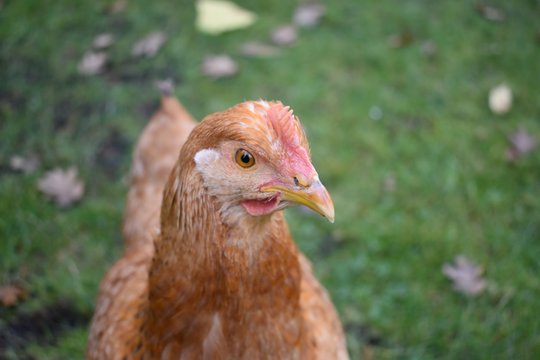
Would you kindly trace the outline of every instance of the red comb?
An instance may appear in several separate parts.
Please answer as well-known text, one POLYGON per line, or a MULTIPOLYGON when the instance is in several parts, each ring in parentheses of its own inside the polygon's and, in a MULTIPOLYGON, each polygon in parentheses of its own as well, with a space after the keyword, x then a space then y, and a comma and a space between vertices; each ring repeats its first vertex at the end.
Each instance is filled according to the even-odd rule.
POLYGON ((290 146, 295 147, 299 145, 299 139, 297 131, 296 122, 292 111, 289 106, 284 106, 280 101, 271 105, 267 112, 267 118, 284 146, 286 147, 290 146))

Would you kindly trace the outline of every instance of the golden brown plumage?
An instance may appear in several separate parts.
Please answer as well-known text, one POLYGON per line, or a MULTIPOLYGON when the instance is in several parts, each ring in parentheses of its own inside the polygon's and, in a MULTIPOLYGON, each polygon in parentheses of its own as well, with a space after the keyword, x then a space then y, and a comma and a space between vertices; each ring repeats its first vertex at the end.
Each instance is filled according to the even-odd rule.
MULTIPOLYGON (((173 359, 347 359, 345 341, 341 325, 329 297, 313 275, 310 264, 298 250, 290 236, 281 209, 293 203, 303 203, 333 220, 333 206, 310 161, 306 138, 297 119, 281 103, 245 102, 223 112, 210 115, 193 130, 178 156, 184 138, 170 139, 176 135, 169 129, 159 131, 148 125, 137 145, 133 184, 129 194, 124 225, 126 252, 107 274, 102 283, 91 328, 87 356, 91 359, 154 358, 173 359), (172 153, 177 160, 171 171, 172 161, 165 161, 159 170, 148 176, 136 170, 137 158, 150 162, 169 158, 172 153), (237 154, 240 150, 248 152, 254 159, 253 164, 237 154), (154 148, 141 146, 146 143, 155 145, 169 143, 170 147, 154 148), (148 193, 135 188, 153 187, 148 193), (163 172, 171 173, 165 185, 163 172), (156 214, 161 205, 160 224, 156 214)), ((188 115, 173 118, 192 125, 192 118, 188 115)), ((180 130, 176 136, 186 136, 180 130)), ((164 112, 165 102, 159 114, 164 112)))

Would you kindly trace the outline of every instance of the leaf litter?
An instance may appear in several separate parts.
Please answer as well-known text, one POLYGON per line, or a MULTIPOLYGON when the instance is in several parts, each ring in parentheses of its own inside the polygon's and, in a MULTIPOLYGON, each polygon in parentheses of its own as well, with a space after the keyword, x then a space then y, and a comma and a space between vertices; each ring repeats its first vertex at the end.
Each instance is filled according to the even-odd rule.
POLYGON ((262 42, 251 41, 243 44, 240 48, 240 53, 245 56, 250 57, 254 57, 265 58, 272 57, 276 56, 280 54, 280 49, 272 45, 267 44, 262 42))
POLYGON ((509 135, 508 138, 510 145, 506 152, 506 156, 507 160, 511 161, 515 161, 520 157, 527 154, 536 148, 538 144, 537 140, 525 129, 521 128, 509 135))
POLYGON ((38 189, 46 196, 51 199, 61 208, 66 208, 70 206, 81 199, 84 193, 84 183, 78 179, 77 169, 73 167, 66 170, 58 168, 48 172, 38 181, 38 189))
POLYGON ((300 4, 296 9, 293 16, 293 22, 296 26, 306 28, 310 28, 314 27, 318 25, 325 12, 325 8, 322 4, 314 2, 300 4))
POLYGON ((27 292, 22 288, 18 286, 9 284, 0 286, 0 304, 5 307, 9 307, 14 306, 19 302, 27 297, 27 292))
POLYGON ((93 48, 98 50, 107 48, 113 45, 115 41, 114 37, 112 34, 108 33, 104 33, 97 35, 94 39, 92 45, 93 48))
POLYGON ((204 58, 201 68, 202 73, 207 76, 211 78, 216 79, 233 76, 238 72, 239 68, 237 64, 230 56, 223 54, 217 55, 209 55, 204 58))
POLYGON ((394 34, 388 37, 387 40, 388 45, 392 48, 402 48, 410 45, 415 41, 415 37, 413 33, 409 30, 405 30, 397 34, 394 34))
POLYGON ((475 7, 477 12, 483 17, 487 20, 495 22, 500 22, 505 20, 506 18, 505 13, 500 9, 490 4, 483 2, 478 2, 475 7))
POLYGON ((230 1, 218 0, 200 0, 196 2, 196 11, 197 15, 196 20, 196 27, 201 32, 213 35, 217 35, 229 31, 245 28, 250 26, 255 22, 257 17, 254 13, 243 8, 230 1))
POLYGON ((115 14, 120 13, 125 11, 128 5, 128 1, 126 0, 115 0, 108 8, 108 9, 110 13, 115 14))
POLYGON ((297 31, 294 25, 289 24, 283 25, 276 28, 270 33, 270 38, 273 43, 279 46, 290 46, 296 42, 298 36, 297 31))
POLYGON ((89 76, 98 74, 102 72, 106 64, 108 57, 106 53, 98 51, 87 51, 81 60, 78 65, 78 72, 83 75, 89 76))
POLYGON ((155 56, 162 46, 163 46, 167 39, 166 35, 160 31, 155 31, 148 34, 135 43, 132 48, 131 54, 136 57, 146 57, 150 58, 155 56))
POLYGON ((487 284, 486 280, 482 277, 484 270, 479 264, 478 266, 461 254, 455 257, 453 264, 445 263, 442 268, 443 274, 452 281, 454 290, 467 296, 476 296, 482 293, 486 288, 487 284))
POLYGON ((15 155, 10 158, 10 168, 15 171, 19 171, 26 174, 30 174, 36 171, 40 165, 40 160, 35 155, 31 155, 27 157, 24 157, 19 155, 15 155))

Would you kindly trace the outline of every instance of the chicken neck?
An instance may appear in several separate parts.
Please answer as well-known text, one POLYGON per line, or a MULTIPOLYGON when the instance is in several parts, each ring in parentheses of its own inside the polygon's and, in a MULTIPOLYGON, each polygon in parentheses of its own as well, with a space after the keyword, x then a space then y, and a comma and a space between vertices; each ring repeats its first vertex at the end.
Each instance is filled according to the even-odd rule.
POLYGON ((291 238, 281 211, 259 219, 248 215, 239 223, 232 225, 223 221, 219 212, 220 206, 215 198, 208 196, 201 179, 190 162, 176 165, 165 189, 161 218, 161 233, 155 243, 155 251, 149 278, 149 334, 157 352, 166 348, 183 349, 181 353, 205 354, 212 357, 218 353, 244 357, 267 350, 275 353, 277 348, 289 354, 300 347, 302 322, 299 304, 301 275, 298 260, 298 251, 291 238))

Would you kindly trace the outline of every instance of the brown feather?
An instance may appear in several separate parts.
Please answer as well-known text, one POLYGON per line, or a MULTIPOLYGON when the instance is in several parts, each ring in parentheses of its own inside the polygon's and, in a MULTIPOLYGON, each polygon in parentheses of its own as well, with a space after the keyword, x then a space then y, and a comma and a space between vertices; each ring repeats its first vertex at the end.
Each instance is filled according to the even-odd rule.
MULTIPOLYGON (((241 141, 271 152, 272 144, 263 127, 246 129, 238 120, 252 117, 251 105, 242 104, 223 112, 210 115, 192 131, 165 184, 161 176, 166 166, 160 167, 159 176, 143 175, 131 185, 130 196, 140 184, 164 188, 163 197, 129 196, 124 223, 127 251, 103 279, 92 324, 87 355, 90 359, 142 358, 187 359, 348 359, 342 327, 328 295, 313 275, 310 264, 294 245, 281 211, 262 219, 246 217, 238 227, 221 220, 220 207, 215 197, 209 195, 199 172, 195 169, 194 156, 200 150, 216 147, 224 139, 241 141), (157 213, 161 206, 160 233, 154 236, 154 247, 149 246, 151 236, 147 224, 157 227, 157 217, 153 214, 150 221, 140 223, 148 210, 157 213), (126 226, 134 226, 127 233, 126 226)), ((145 136, 154 144, 161 142, 163 133, 153 131, 149 125, 141 137, 136 151, 147 148, 141 145, 145 136)), ((162 148, 163 153, 155 153, 154 162, 177 154, 181 144, 176 149, 162 148)), ((298 139, 307 146, 303 130, 298 139)), ((295 127, 300 126, 296 118, 289 114, 295 127)), ((143 159, 151 153, 141 150, 143 159)))

